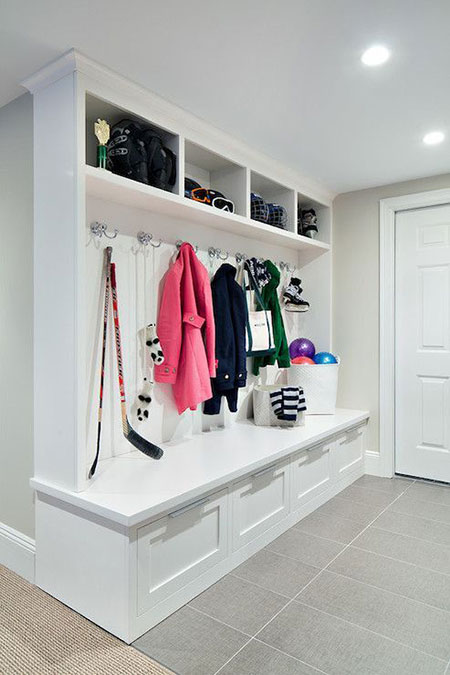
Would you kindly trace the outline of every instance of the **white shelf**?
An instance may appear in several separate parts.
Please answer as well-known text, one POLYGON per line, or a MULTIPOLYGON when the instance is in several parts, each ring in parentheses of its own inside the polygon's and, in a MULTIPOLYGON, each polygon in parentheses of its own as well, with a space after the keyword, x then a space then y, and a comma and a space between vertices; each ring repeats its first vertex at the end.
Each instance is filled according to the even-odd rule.
POLYGON ((107 171, 87 165, 85 171, 87 194, 99 198, 109 201, 151 211, 207 226, 212 228, 255 239, 271 244, 286 247, 301 253, 303 262, 308 262, 330 250, 329 244, 303 237, 292 232, 281 230, 239 215, 227 213, 188 199, 111 173, 107 171))
POLYGON ((305 426, 294 428, 257 427, 250 421, 236 423, 231 427, 200 434, 184 440, 162 444, 165 454, 161 460, 153 461, 134 451, 128 454, 102 461, 98 465, 97 473, 88 489, 78 493, 70 491, 35 478, 31 480, 32 488, 126 526, 131 527, 250 473, 281 459, 298 450, 312 446, 331 436, 364 422, 369 416, 368 412, 355 410, 337 409, 335 415, 317 415, 307 416, 305 426))

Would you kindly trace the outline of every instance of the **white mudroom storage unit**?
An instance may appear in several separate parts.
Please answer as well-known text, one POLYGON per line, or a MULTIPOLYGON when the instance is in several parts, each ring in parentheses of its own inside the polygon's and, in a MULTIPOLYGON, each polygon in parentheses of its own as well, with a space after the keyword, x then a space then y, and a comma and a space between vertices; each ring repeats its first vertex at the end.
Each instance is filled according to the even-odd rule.
MULTIPOLYGON (((243 254, 270 258, 298 272, 312 311, 284 317, 288 340, 305 334, 324 348, 331 347, 331 203, 333 195, 315 183, 72 50, 24 82, 34 97, 35 224, 34 259, 35 315, 35 474, 31 482, 36 491, 36 584, 127 642, 131 642, 363 474, 367 412, 338 409, 335 415, 310 416, 303 427, 289 429, 256 427, 251 420, 251 391, 256 378, 249 376, 247 386, 240 391, 238 412, 206 417, 200 409, 177 415, 169 384, 156 385, 149 418, 138 431, 164 449, 164 457, 157 463, 135 451, 122 436, 113 351, 113 333, 108 334, 101 455, 95 476, 87 478, 95 452, 99 378, 103 248, 110 244, 117 264, 125 378, 129 417, 134 421, 136 397, 143 379, 142 330, 156 318, 162 279, 177 250, 177 240, 195 244, 198 257, 213 274, 225 255, 231 263, 243 254), (104 117, 111 125, 125 118, 149 124, 177 156, 177 179, 170 191, 162 190, 97 168, 93 122, 104 117), (224 192, 235 203, 236 213, 223 212, 184 197, 185 176, 224 192), (286 207, 288 220, 285 231, 250 219, 251 190, 286 207), (313 240, 297 234, 297 205, 316 209, 320 234, 313 240), (105 224, 106 235, 96 236, 90 225, 105 224), (150 243, 138 235, 143 232, 152 237, 150 243)), ((270 366, 262 374, 264 384, 280 380, 284 373, 270 366)))

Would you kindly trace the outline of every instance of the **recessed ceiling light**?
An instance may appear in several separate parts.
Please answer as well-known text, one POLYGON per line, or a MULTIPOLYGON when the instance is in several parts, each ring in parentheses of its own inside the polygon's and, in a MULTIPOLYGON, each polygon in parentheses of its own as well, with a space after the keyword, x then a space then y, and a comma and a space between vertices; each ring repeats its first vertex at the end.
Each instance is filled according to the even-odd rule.
POLYGON ((381 45, 375 45, 365 50, 361 57, 361 60, 365 65, 370 66, 376 66, 380 65, 384 63, 388 60, 390 56, 390 52, 385 46, 381 45))
POLYGON ((443 132, 439 131, 434 131, 427 133, 423 138, 423 140, 424 144, 429 145, 435 145, 440 143, 445 139, 445 135, 443 132))

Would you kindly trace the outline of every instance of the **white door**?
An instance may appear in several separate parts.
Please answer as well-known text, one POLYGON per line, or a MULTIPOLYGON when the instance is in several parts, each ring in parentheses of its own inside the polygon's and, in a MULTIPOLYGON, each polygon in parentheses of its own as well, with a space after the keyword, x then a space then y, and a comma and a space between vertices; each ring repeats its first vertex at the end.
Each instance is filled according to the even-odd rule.
POLYGON ((396 379, 395 413, 396 427, 395 469, 398 473, 450 482, 450 322, 450 204, 398 213, 396 219, 396 345, 395 349, 396 379))

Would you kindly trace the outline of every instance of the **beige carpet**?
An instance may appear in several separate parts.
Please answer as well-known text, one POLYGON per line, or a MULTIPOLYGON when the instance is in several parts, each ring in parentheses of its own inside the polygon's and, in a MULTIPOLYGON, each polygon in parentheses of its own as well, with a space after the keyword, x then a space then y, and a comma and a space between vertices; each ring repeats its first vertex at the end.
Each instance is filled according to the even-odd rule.
POLYGON ((125 644, 53 598, 4 567, 0 565, 0 675, 67 675, 71 674, 106 675, 172 675, 170 671, 155 663, 143 654, 125 644))

